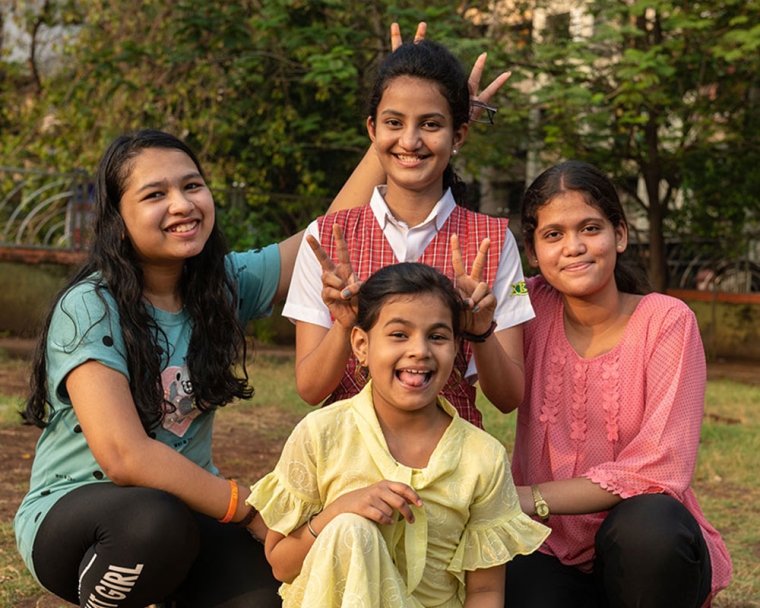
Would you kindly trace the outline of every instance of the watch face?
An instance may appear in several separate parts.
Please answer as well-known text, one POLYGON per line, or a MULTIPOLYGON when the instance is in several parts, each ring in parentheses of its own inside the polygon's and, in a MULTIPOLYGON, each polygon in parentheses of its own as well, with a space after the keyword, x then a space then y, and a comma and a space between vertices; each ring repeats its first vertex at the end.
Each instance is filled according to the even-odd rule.
POLYGON ((537 514, 541 517, 547 517, 549 514, 549 510, 547 505, 545 504, 539 504, 536 508, 537 514))

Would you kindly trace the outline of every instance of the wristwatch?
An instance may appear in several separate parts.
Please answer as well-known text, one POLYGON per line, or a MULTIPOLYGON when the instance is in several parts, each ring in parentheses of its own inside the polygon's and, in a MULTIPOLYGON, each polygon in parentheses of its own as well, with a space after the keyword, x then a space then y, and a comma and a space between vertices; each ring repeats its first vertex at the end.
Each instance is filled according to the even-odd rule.
POLYGON ((536 514, 542 521, 547 522, 550 517, 550 510, 548 505, 541 495, 539 491, 538 485, 532 485, 531 488, 534 501, 535 505, 536 514))

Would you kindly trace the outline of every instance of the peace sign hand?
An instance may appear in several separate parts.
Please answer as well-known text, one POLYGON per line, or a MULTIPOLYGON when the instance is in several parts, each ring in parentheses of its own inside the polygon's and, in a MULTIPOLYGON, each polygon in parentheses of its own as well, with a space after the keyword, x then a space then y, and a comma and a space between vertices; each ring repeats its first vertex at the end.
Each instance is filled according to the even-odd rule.
POLYGON ((334 224, 333 231, 339 265, 335 265, 315 237, 310 235, 305 238, 318 259, 323 271, 321 278, 323 287, 322 292, 323 301, 330 311, 336 322, 348 330, 355 324, 358 307, 357 296, 360 285, 351 266, 347 245, 340 226, 334 224))
POLYGON ((483 269, 488 251, 490 247, 490 239, 486 238, 482 242, 472 266, 472 272, 468 275, 464 266, 458 235, 452 235, 450 240, 452 255, 452 266, 454 270, 457 286, 470 314, 463 315, 462 329, 470 334, 481 335, 488 331, 492 323, 497 302, 487 283, 482 280, 483 269))
MULTIPOLYGON (((482 53, 477 59, 474 65, 468 80, 468 87, 470 94, 471 101, 470 120, 478 122, 482 113, 489 107, 489 102, 498 91, 507 81, 511 75, 511 71, 503 72, 492 81, 482 92, 478 93, 481 79, 487 57, 487 53, 482 53)), ((492 108, 489 111, 489 120, 484 122, 489 122, 493 125, 492 115, 496 110, 492 108)))
MULTIPOLYGON (((390 25, 391 46, 391 50, 394 51, 403 44, 399 24, 395 22, 390 25)), ((420 22, 418 24, 414 39, 415 44, 416 43, 425 38, 427 26, 425 22, 420 22)))

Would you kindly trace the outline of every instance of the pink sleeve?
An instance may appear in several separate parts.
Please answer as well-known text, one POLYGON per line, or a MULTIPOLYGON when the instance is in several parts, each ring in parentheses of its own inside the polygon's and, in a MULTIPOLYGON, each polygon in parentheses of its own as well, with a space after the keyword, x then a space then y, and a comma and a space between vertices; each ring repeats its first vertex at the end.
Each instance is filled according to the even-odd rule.
POLYGON ((703 414, 706 373, 704 352, 696 320, 692 312, 681 302, 676 303, 661 317, 659 327, 647 326, 643 331, 641 348, 645 348, 645 380, 640 396, 630 395, 621 397, 621 407, 641 408, 640 430, 621 450, 613 461, 600 464, 589 469, 584 476, 624 498, 647 493, 665 493, 682 500, 683 494, 690 485, 696 462, 703 414))

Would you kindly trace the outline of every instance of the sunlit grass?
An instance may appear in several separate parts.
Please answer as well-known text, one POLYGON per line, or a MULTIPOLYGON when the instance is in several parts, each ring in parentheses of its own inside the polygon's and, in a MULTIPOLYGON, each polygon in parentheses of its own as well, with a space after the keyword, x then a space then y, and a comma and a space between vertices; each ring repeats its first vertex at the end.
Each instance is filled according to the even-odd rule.
POLYGON ((19 412, 23 407, 23 399, 20 397, 11 397, 0 395, 0 425, 8 425, 20 422, 19 412))
POLYGON ((703 425, 699 457, 694 479, 695 490, 705 513, 710 521, 720 532, 729 549, 734 568, 732 581, 727 590, 719 595, 714 605, 721 607, 760 607, 760 506, 760 482, 757 477, 760 466, 760 388, 725 380, 708 382, 705 411, 706 417, 703 425))
MULTIPOLYGON (((27 603, 32 598, 41 595, 41 590, 38 584, 29 573, 19 556, 16 549, 14 532, 10 521, 0 522, 0 608, 17 608, 25 599, 27 603)), ((45 603, 46 608, 58 608, 58 604, 51 604, 45 603)), ((61 601, 59 606, 63 607, 71 605, 61 601)))
MULTIPOLYGON (((723 380, 709 382, 706 401, 706 416, 703 427, 701 447, 694 480, 694 487, 707 518, 721 533, 729 548, 734 564, 734 575, 729 588, 720 594, 713 604, 714 608, 760 608, 760 482, 756 478, 756 471, 760 470, 760 388, 723 380)), ((251 381, 256 390, 254 398, 236 406, 258 412, 259 416, 246 417, 268 438, 284 439, 290 432, 295 421, 314 409, 300 399, 295 389, 293 356, 277 356, 258 354, 249 369, 251 381)), ((0 608, 15 608, 23 602, 40 596, 41 592, 25 569, 16 551, 10 522, 0 522, 0 608)), ((504 443, 510 452, 514 441, 515 414, 503 415, 479 394, 478 404, 483 414, 485 428, 504 443)), ((21 402, 20 398, 0 397, 0 426, 14 424, 17 420, 15 412, 21 402)))

